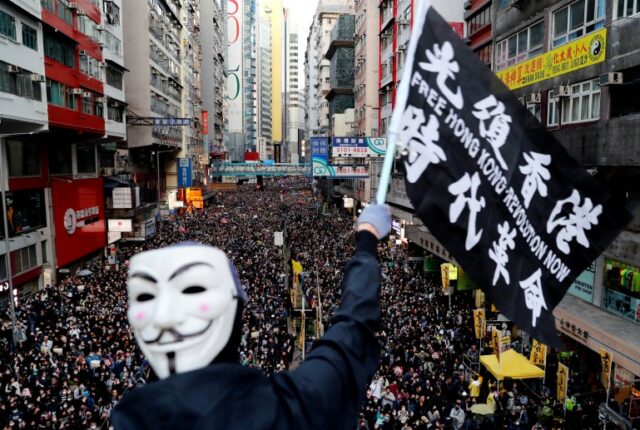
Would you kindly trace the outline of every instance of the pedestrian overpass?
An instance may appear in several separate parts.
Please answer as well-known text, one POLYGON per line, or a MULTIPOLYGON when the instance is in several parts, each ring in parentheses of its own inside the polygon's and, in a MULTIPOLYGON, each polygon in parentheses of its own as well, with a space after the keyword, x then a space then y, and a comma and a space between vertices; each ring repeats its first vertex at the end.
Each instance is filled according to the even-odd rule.
POLYGON ((232 163, 225 162, 221 163, 213 163, 210 169, 210 176, 215 177, 221 177, 225 176, 234 177, 252 177, 258 175, 268 177, 291 176, 310 176, 311 172, 311 168, 309 163, 285 163, 275 164, 249 163, 232 163))

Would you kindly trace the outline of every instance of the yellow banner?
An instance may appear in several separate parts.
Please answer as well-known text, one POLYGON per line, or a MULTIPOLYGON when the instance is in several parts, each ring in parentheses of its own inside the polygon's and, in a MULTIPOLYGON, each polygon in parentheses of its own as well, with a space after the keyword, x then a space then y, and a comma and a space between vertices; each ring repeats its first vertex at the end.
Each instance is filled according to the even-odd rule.
POLYGON ((299 275, 303 270, 302 264, 299 262, 295 260, 291 260, 292 264, 292 268, 294 275, 299 275))
POLYGON ((511 336, 507 335, 503 335, 505 336, 500 336, 500 349, 501 353, 509 350, 511 346, 511 336))
POLYGON ((608 390, 610 386, 612 365, 612 353, 609 352, 602 348, 600 348, 600 352, 602 369, 602 382, 604 386, 608 390))
POLYGON ((512 90, 520 88, 558 76, 600 63, 605 60, 607 29, 603 28, 552 50, 497 72, 496 75, 512 90))
POLYGON ((441 265, 441 269, 442 287, 444 290, 448 290, 450 286, 449 269, 449 263, 445 263, 441 265))
POLYGON ((557 379, 556 398, 562 403, 564 403, 566 398, 568 385, 569 375, 569 368, 565 365, 559 362, 558 366, 557 379))
POLYGON ((546 345, 541 343, 534 339, 530 357, 530 363, 536 365, 542 366, 546 366, 546 359, 547 349, 546 345))
POLYGON ((474 326, 476 339, 480 339, 484 337, 485 333, 485 309, 475 309, 474 312, 474 326))
POLYGON ((496 355, 498 363, 500 360, 500 352, 501 342, 500 337, 500 332, 495 326, 493 327, 492 328, 492 340, 491 340, 494 353, 496 355))

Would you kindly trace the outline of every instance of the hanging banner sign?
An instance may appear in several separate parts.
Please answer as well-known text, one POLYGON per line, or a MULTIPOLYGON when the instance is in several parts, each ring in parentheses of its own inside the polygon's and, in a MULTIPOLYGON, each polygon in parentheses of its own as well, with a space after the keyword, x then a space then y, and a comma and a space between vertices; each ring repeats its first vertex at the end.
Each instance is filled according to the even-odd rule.
POLYGON ((612 363, 613 365, 612 358, 612 354, 603 348, 600 348, 600 353, 602 369, 602 380, 603 386, 608 390, 610 387, 611 379, 612 363))
POLYGON ((485 333, 485 309, 476 309, 473 314, 474 316, 474 325, 475 335, 476 339, 480 339, 484 337, 485 333))
POLYGON ((507 317, 535 338, 550 346, 560 347, 552 311, 563 297, 574 279, 595 260, 631 219, 627 210, 574 160, 569 156, 564 148, 526 109, 501 81, 481 62, 427 1, 419 2, 416 22, 408 50, 408 63, 405 67, 390 128, 390 136, 395 134, 404 152, 399 164, 404 168, 407 193, 418 215, 428 229, 507 317))
POLYGON ((530 363, 535 365, 542 366, 546 366, 546 360, 547 350, 547 346, 534 339, 531 352, 530 359, 530 363))
POLYGON ((568 386, 569 374, 569 369, 565 364, 559 363, 558 365, 557 378, 556 397, 558 401, 564 404, 566 398, 568 386))
POLYGON ((605 61, 607 34, 607 29, 603 28, 545 53, 509 67, 496 73, 498 77, 509 89, 513 90, 597 64, 605 61))

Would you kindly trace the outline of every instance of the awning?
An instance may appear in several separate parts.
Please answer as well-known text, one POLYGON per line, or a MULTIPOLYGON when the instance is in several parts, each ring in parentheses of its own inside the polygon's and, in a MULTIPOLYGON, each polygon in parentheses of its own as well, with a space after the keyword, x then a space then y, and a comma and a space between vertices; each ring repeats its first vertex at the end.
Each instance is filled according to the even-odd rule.
POLYGON ((506 378, 514 379, 518 379, 544 378, 544 371, 538 367, 530 363, 529 359, 514 350, 510 349, 500 355, 500 360, 499 364, 496 355, 484 355, 480 357, 480 361, 498 380, 502 380, 506 378))

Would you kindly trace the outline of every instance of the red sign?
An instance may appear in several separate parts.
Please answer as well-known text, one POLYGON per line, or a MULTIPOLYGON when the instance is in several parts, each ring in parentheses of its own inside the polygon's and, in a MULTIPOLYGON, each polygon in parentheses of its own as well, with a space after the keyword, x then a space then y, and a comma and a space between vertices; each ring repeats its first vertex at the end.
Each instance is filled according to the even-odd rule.
POLYGON ((208 122, 209 118, 209 112, 204 110, 203 110, 201 114, 202 116, 202 134, 204 135, 208 135, 209 133, 209 126, 208 122))
POLYGON ((57 268, 66 266, 70 263, 94 252, 107 245, 104 206, 103 183, 102 178, 91 179, 75 180, 68 182, 64 180, 52 180, 52 189, 53 209, 56 240, 57 268))
POLYGON ((245 154, 245 161, 260 161, 260 157, 258 152, 252 151, 246 151, 245 154))

